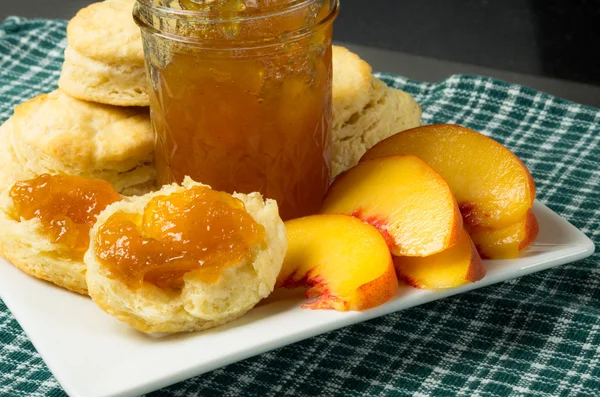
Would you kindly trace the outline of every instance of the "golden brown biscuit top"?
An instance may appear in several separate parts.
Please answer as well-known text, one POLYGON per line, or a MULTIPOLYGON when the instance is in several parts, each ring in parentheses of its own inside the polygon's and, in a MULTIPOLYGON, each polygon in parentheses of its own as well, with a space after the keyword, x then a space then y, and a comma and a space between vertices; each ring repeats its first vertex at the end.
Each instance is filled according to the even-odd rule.
POLYGON ((140 164, 151 160, 153 145, 153 137, 147 108, 123 108, 76 100, 61 91, 57 90, 46 95, 41 95, 16 107, 13 119, 13 145, 28 149, 28 157, 36 156, 36 161, 57 164, 64 169, 107 170, 127 171, 140 164))
POLYGON ((79 11, 69 23, 67 29, 68 45, 84 55, 102 62, 119 64, 126 62, 143 65, 143 50, 140 30, 133 20, 132 11, 136 0, 108 0, 101 2, 95 3, 79 11))
POLYGON ((347 106, 349 102, 355 101, 357 96, 363 93, 368 94, 372 79, 372 67, 358 56, 347 49, 339 46, 332 46, 333 68, 333 102, 339 106, 347 106))

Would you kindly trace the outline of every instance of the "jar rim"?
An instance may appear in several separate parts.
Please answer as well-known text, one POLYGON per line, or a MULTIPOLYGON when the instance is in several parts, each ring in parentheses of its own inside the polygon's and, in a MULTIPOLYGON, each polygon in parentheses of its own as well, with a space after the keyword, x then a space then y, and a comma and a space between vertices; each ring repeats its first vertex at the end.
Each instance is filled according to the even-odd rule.
MULTIPOLYGON (((286 13, 295 11, 303 7, 322 1, 329 1, 327 0, 291 0, 290 2, 265 8, 266 13, 262 13, 255 15, 245 15, 248 11, 240 11, 234 12, 235 16, 232 18, 222 19, 224 18, 205 18, 210 12, 205 12, 192 10, 178 9, 156 4, 151 0, 136 0, 137 4, 153 10, 155 14, 159 14, 166 17, 188 17, 186 18, 200 17, 207 23, 231 22, 248 21, 259 19, 263 19, 272 17, 286 13)), ((339 8, 339 0, 332 0, 335 4, 332 10, 339 8)))
MULTIPOLYGON (((163 31, 141 17, 140 14, 141 9, 159 18, 174 18, 172 19, 184 18, 187 20, 197 17, 205 24, 212 24, 238 22, 243 22, 274 17, 285 13, 292 12, 321 0, 294 0, 289 3, 275 7, 268 8, 267 10, 279 10, 275 13, 271 12, 248 17, 241 17, 210 19, 202 18, 208 13, 188 10, 181 10, 154 4, 152 0, 137 0, 133 10, 133 18, 136 23, 142 30, 146 29, 157 35, 167 39, 190 44, 198 44, 204 42, 200 39, 163 31)), ((340 6, 340 0, 323 0, 331 2, 331 8, 329 13, 324 17, 319 20, 313 25, 303 27, 295 31, 285 33, 286 41, 293 41, 301 39, 329 24, 333 21, 339 12, 340 6)), ((278 42, 272 42, 261 39, 254 41, 244 41, 245 48, 267 48, 278 44, 278 42)), ((217 44, 215 41, 210 41, 212 45, 217 44)), ((229 41, 222 41, 225 46, 229 41)), ((243 15, 242 11, 239 15, 243 15)))

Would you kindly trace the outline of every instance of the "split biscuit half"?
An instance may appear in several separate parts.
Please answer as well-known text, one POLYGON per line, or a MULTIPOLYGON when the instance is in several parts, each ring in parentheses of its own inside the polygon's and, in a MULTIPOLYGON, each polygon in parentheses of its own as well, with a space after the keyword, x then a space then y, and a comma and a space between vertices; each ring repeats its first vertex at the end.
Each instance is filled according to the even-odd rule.
POLYGON ((183 276, 183 287, 176 291, 164 289, 146 281, 134 290, 113 274, 97 255, 99 231, 112 215, 118 212, 136 215, 143 214, 146 204, 155 196, 166 196, 199 186, 204 186, 186 178, 181 186, 175 184, 163 186, 159 191, 112 204, 103 211, 92 229, 90 247, 85 256, 85 262, 88 268, 86 277, 90 295, 100 308, 124 322, 143 332, 167 332, 198 331, 217 326, 233 320, 243 315, 272 292, 287 250, 287 238, 284 224, 279 215, 275 200, 264 200, 259 193, 232 195, 244 203, 247 213, 265 229, 265 242, 255 247, 241 263, 223 268, 216 282, 210 283, 203 281, 192 271, 183 276))

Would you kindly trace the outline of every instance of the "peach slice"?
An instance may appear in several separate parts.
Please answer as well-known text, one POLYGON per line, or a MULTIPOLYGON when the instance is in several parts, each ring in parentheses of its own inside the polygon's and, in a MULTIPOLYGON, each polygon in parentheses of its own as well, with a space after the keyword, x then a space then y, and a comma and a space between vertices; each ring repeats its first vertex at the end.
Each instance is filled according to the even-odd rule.
POLYGON ((486 275, 486 270, 478 253, 467 232, 463 229, 460 233, 458 241, 454 246, 442 252, 426 257, 394 257, 394 263, 398 277, 416 288, 433 289, 453 288, 467 283, 480 280, 486 275))
POLYGON ((361 163, 339 176, 330 187, 321 209, 321 213, 339 213, 355 216, 377 227, 386 239, 392 253, 399 256, 427 256, 444 250, 455 244, 462 226, 462 219, 452 192, 445 180, 423 161, 414 156, 401 155, 376 159, 361 163))
POLYGON ((538 234, 539 230, 539 226, 536 217, 530 209, 524 218, 515 224, 502 229, 493 229, 481 227, 469 230, 471 237, 478 251, 482 258, 491 259, 511 259, 515 258, 534 241, 538 234))
POLYGON ((412 154, 422 159, 432 167, 447 181, 456 197, 466 224, 472 227, 484 226, 497 229, 507 227, 520 221, 532 206, 535 196, 535 185, 531 175, 526 167, 513 153, 496 141, 477 132, 457 125, 441 124, 419 127, 401 132, 379 143, 365 153, 361 161, 365 161, 381 157, 400 154, 412 154))
POLYGON ((307 297, 317 299, 303 305, 304 308, 317 309, 334 309, 339 311, 364 310, 383 304, 396 294, 398 283, 390 253, 384 239, 374 227, 353 217, 342 215, 314 215, 285 222, 289 245, 285 260, 277 281, 276 286, 290 288, 308 285, 307 297))

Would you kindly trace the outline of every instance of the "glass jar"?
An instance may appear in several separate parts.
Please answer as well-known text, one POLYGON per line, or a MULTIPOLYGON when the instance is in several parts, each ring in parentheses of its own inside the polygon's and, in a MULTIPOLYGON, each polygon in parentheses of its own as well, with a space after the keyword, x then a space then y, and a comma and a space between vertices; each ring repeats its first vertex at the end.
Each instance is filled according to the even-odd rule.
POLYGON ((134 9, 134 18, 141 28, 149 82, 150 109, 155 136, 155 161, 159 184, 179 182, 187 175, 218 190, 246 193, 257 191, 278 201, 282 218, 289 219, 318 212, 330 182, 331 152, 331 91, 332 77, 331 52, 332 26, 339 9, 339 0, 138 0, 134 9))

